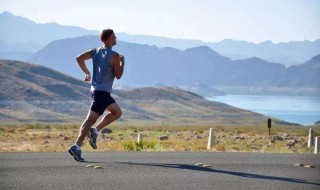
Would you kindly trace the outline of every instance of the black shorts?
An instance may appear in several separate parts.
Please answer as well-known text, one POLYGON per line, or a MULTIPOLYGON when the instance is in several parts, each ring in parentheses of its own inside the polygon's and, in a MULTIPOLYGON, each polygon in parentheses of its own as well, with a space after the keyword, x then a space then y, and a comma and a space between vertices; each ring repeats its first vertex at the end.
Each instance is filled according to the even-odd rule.
POLYGON ((108 106, 116 102, 111 96, 109 92, 101 91, 93 91, 92 94, 93 101, 92 102, 91 107, 90 109, 95 112, 101 115, 102 115, 108 106))

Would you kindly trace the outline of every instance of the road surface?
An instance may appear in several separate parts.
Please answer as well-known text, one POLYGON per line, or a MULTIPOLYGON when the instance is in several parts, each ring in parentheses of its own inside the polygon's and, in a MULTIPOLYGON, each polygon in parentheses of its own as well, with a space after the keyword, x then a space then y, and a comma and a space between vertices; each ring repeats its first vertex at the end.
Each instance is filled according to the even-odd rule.
POLYGON ((83 157, 88 161, 83 163, 77 162, 67 153, 0 153, 0 190, 13 189, 52 190, 75 189, 109 189, 115 189, 119 190, 126 189, 134 190, 157 189, 197 189, 201 190, 212 189, 233 189, 242 190, 257 189, 261 190, 280 189, 298 190, 320 189, 320 155, 308 154, 274 154, 252 153, 229 153, 189 152, 185 153, 165 152, 133 152, 113 153, 109 152, 89 153, 83 153, 83 157), (296 167, 292 164, 301 163, 314 165, 315 168, 296 167), (86 168, 88 164, 102 166, 103 169, 86 168), (212 166, 207 168, 199 166, 195 166, 196 163, 202 163, 212 166))

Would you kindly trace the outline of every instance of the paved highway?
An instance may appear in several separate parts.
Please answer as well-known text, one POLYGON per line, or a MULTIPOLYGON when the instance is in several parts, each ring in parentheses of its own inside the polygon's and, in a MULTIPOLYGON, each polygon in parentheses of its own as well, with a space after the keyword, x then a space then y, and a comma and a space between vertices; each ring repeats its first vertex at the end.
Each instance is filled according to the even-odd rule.
POLYGON ((257 189, 261 190, 280 189, 299 190, 320 189, 320 155, 308 154, 273 154, 251 153, 212 153, 190 152, 186 153, 164 152, 136 152, 114 153, 109 152, 87 153, 83 153, 83 157, 88 161, 81 163, 76 161, 67 153, 0 153, 0 190, 13 189, 51 190, 78 189, 121 189, 139 190, 152 189, 197 189, 201 190, 212 189, 233 189, 242 190, 257 189), (296 167, 292 164, 301 163, 314 165, 315 168, 296 167), (103 169, 86 168, 88 164, 102 166, 103 169), (211 167, 207 167, 195 166, 196 162, 211 165, 211 167))

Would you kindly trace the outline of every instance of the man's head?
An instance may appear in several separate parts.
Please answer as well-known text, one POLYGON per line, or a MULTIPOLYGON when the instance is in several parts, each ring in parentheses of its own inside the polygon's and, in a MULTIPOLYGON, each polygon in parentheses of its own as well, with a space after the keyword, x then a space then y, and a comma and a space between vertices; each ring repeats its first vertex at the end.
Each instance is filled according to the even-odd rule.
POLYGON ((116 45, 116 38, 114 33, 112 29, 106 29, 102 30, 102 31, 100 35, 100 38, 103 43, 113 46, 116 45))

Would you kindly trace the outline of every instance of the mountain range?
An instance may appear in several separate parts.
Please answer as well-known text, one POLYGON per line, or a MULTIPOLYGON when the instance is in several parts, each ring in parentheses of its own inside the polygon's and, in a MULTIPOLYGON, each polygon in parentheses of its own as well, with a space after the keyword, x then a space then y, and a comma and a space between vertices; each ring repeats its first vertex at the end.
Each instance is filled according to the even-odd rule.
MULTIPOLYGON (((217 87, 243 87, 266 88, 276 87, 279 88, 297 88, 301 92, 302 88, 309 89, 319 89, 310 91, 311 96, 319 94, 320 84, 320 60, 319 55, 314 57, 305 63, 288 67, 282 64, 269 62, 256 57, 240 60, 234 60, 220 55, 216 52, 206 46, 195 47, 184 50, 180 50, 172 48, 159 48, 155 46, 143 45, 119 41, 114 49, 120 53, 125 55, 127 64, 126 63, 125 74, 122 80, 116 83, 120 85, 145 86, 151 86, 160 83, 168 86, 183 86, 196 83, 205 85, 213 88, 217 87)), ((97 36, 84 36, 74 38, 57 40, 49 44, 44 48, 33 55, 28 61, 46 66, 80 79, 82 79, 83 75, 74 58, 82 52, 101 45, 97 36)), ((87 61, 88 68, 91 69, 91 61, 87 61)))
POLYGON ((209 47, 220 54, 224 56, 232 58, 233 60, 244 59, 253 57, 257 57, 266 60, 270 62, 281 63, 287 66, 303 63, 307 61, 312 57, 318 55, 320 52, 320 40, 311 41, 305 40, 306 41, 301 41, 281 42, 276 44, 270 41, 258 43, 228 39, 223 40, 219 42, 206 42, 199 40, 175 39, 170 38, 146 35, 135 35, 124 33, 119 33, 118 35, 120 40, 127 42, 140 44, 155 45, 160 48, 165 47, 172 47, 180 50, 184 50, 189 48, 201 46, 205 46, 209 47))
MULTIPOLYGON (((0 75, 1 79, 0 94, 0 120, 3 122, 15 122, 19 121, 28 122, 81 122, 85 117, 89 108, 91 99, 88 84, 43 66, 16 61, 0 60, 0 75)), ((137 89, 125 90, 114 90, 113 96, 122 108, 124 114, 120 122, 129 123, 148 123, 154 125, 174 125, 178 124, 189 125, 226 125, 264 126, 267 118, 260 114, 230 106, 222 103, 209 101, 198 95, 184 90, 165 87, 146 87, 137 89)))
MULTIPOLYGON (((209 47, 221 55, 228 57, 234 60, 256 57, 271 62, 280 63, 289 66, 304 63, 320 53, 320 40, 310 41, 298 41, 284 42, 275 44, 271 41, 267 41, 259 43, 254 43, 243 41, 228 39, 223 40, 219 42, 206 42, 199 40, 175 39, 170 38, 146 35, 134 35, 121 32, 123 33, 117 33, 118 39, 125 42, 150 45, 151 46, 155 45, 159 48, 170 47, 181 50, 201 46, 205 46, 209 47)), ((22 17, 14 15, 6 11, 0 14, 0 23, 2 30, 0 30, 0 58, 5 59, 11 59, 15 57, 19 60, 27 60, 26 53, 33 53, 39 50, 52 41, 67 38, 77 37, 85 35, 98 35, 99 32, 95 30, 86 30, 80 27, 68 26, 63 26, 55 23, 39 24, 22 17)))

